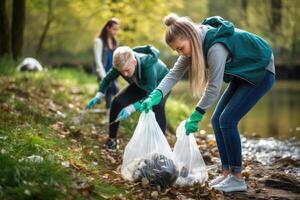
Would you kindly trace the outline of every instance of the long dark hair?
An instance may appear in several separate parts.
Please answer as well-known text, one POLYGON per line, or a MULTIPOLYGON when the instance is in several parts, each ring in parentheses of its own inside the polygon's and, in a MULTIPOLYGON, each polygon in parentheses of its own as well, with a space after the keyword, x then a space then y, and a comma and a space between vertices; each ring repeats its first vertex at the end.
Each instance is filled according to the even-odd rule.
MULTIPOLYGON (((107 28, 111 28, 113 25, 118 24, 119 24, 119 20, 117 18, 113 18, 106 22, 106 23, 102 29, 98 37, 98 38, 102 39, 105 48, 108 48, 108 35, 107 28)), ((114 50, 117 46, 117 42, 115 38, 116 37, 112 37, 113 44, 113 48, 114 50)))

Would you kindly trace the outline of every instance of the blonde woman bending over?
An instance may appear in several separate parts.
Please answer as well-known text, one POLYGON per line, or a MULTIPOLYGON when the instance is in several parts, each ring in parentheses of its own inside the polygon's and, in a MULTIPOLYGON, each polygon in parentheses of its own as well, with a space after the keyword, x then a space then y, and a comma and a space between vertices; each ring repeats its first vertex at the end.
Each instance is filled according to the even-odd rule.
POLYGON ((274 60, 271 48, 267 42, 258 36, 243 30, 236 28, 233 23, 218 16, 207 18, 200 24, 196 24, 186 17, 179 17, 174 14, 170 14, 164 20, 166 27, 165 39, 167 44, 174 50, 178 52, 179 56, 178 60, 168 74, 142 104, 141 111, 147 111, 160 102, 187 70, 189 70, 189 79, 192 95, 197 95, 200 99, 194 110, 190 116, 186 121, 185 126, 187 135, 198 131, 198 124, 202 119, 207 109, 211 107, 218 97, 220 92, 223 80, 229 84, 219 101, 217 105, 211 120, 220 156, 221 160, 223 173, 214 180, 210 182, 210 187, 227 192, 240 191, 245 191, 247 187, 246 183, 241 174, 242 170, 242 162, 241 143, 238 128, 238 124, 241 118, 252 109, 257 102, 270 90, 275 80, 275 73, 274 60))

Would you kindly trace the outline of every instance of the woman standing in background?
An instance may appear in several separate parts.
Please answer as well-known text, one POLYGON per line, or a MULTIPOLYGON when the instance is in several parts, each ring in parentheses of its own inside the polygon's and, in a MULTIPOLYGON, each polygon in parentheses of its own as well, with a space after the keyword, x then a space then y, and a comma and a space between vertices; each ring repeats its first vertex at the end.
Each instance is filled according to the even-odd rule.
MULTIPOLYGON (((113 18, 106 22, 99 35, 95 40, 94 45, 94 55, 95 59, 96 67, 97 78, 98 82, 103 79, 106 75, 106 74, 112 67, 112 59, 114 50, 117 48, 118 44, 116 38, 116 36, 119 30, 120 23, 118 19, 114 18, 113 18)), ((109 113, 109 110, 111 106, 112 97, 118 92, 118 89, 116 81, 112 81, 109 85, 105 95, 107 113, 109 113)))

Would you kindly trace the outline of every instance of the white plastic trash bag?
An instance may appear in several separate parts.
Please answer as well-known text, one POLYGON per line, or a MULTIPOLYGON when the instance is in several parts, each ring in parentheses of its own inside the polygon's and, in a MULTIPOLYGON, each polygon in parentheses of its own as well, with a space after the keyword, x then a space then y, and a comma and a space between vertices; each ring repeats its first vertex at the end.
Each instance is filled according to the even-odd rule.
POLYGON ((149 180, 150 184, 154 184, 159 185, 162 187, 168 187, 174 184, 176 180, 178 175, 178 171, 174 162, 173 161, 173 153, 168 143, 155 118, 154 112, 150 110, 147 114, 143 112, 140 116, 137 126, 132 137, 129 142, 125 148, 121 170, 121 173, 124 178, 130 181, 140 181, 144 177, 149 180))
POLYGON ((29 58, 25 58, 17 67, 17 71, 42 71, 43 69, 43 68, 39 61, 38 62, 35 58, 27 57, 29 58))
POLYGON ((176 185, 184 187, 185 186, 190 186, 197 182, 202 184, 208 179, 208 175, 205 163, 197 146, 195 138, 193 134, 186 136, 185 131, 185 121, 182 121, 176 131, 177 140, 174 147, 174 158, 178 168, 179 172, 179 176, 175 184, 176 185))

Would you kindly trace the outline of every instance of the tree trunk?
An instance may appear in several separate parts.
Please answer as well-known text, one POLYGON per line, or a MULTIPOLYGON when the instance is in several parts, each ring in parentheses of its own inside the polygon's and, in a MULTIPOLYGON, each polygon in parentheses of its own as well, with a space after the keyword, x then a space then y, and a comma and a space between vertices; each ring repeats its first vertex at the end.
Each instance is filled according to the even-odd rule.
POLYGON ((277 33, 281 32, 280 31, 282 15, 282 0, 272 0, 271 3, 271 30, 276 32, 277 33))
POLYGON ((246 13, 248 6, 248 0, 242 0, 242 3, 241 1, 243 11, 245 11, 246 13))
POLYGON ((10 55, 10 33, 9 22, 9 18, 7 8, 7 1, 5 0, 0 0, 0 56, 9 55, 10 55))
POLYGON ((297 57, 298 57, 297 54, 297 39, 298 41, 297 34, 298 36, 297 31, 297 27, 298 29, 297 25, 294 25, 293 29, 292 40, 291 50, 289 58, 291 62, 290 62, 293 67, 297 66, 296 65, 296 61, 298 60, 297 57))
POLYGON ((248 6, 248 0, 242 0, 241 2, 242 12, 241 17, 244 22, 247 28, 248 20, 248 12, 247 14, 248 6))
POLYGON ((52 0, 48 0, 48 7, 47 20, 45 25, 41 36, 36 50, 36 54, 37 56, 41 54, 42 47, 44 43, 46 37, 51 24, 53 20, 52 10, 53 6, 53 2, 52 0))
POLYGON ((23 46, 23 42, 25 22, 25 0, 13 0, 12 19, 12 27, 11 31, 12 37, 12 54, 14 59, 16 60, 20 57, 22 56, 23 46))

